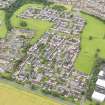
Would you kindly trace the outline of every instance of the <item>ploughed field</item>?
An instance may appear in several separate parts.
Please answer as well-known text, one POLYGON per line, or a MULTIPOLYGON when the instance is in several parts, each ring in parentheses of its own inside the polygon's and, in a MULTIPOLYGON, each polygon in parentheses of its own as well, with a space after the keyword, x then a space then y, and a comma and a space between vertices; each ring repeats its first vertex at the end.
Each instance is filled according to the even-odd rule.
POLYGON ((79 70, 88 74, 90 73, 94 65, 96 57, 98 56, 102 58, 105 58, 105 23, 98 19, 92 16, 85 14, 82 13, 82 15, 81 13, 82 17, 84 17, 87 23, 87 24, 82 34, 81 35, 81 50, 75 64, 75 68, 79 70))
POLYGON ((55 101, 43 96, 36 95, 25 91, 19 90, 21 89, 16 89, 15 87, 1 83, 0 84, 0 94, 1 96, 0 101, 0 105, 62 105, 59 103, 55 102, 55 101))

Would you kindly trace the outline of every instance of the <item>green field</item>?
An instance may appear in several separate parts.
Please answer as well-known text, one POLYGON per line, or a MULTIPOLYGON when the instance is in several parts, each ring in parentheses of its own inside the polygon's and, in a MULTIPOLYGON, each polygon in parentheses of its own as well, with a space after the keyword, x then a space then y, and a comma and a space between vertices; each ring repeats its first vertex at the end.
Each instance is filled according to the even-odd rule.
POLYGON ((21 25, 19 24, 23 21, 24 21, 28 24, 27 25, 26 27, 23 28, 29 29, 30 29, 35 31, 35 35, 33 39, 32 40, 32 44, 36 42, 44 33, 44 32, 48 31, 48 30, 53 24, 52 23, 48 21, 44 21, 43 19, 43 21, 38 19, 24 19, 17 17, 28 8, 30 7, 37 8, 43 8, 43 5, 35 4, 27 4, 23 6, 15 12, 11 19, 11 23, 13 27, 18 28, 22 28, 24 27, 19 26, 21 25))
POLYGON ((84 105, 105 105, 105 103, 98 104, 95 102, 90 101, 86 101, 84 105))
POLYGON ((8 85, 1 83, 0 84, 0 96, 1 94, 0 101, 0 105, 61 105, 61 104, 53 100, 51 100, 51 99, 44 96, 41 96, 26 92, 27 91, 23 91, 19 89, 16 89, 16 88, 9 85, 8 85))
POLYGON ((2 10, 0 10, 0 38, 4 38, 7 32, 7 29, 5 23, 5 12, 2 10))
POLYGON ((79 70, 88 74, 91 72, 93 65, 94 67, 94 63, 96 56, 95 57, 97 50, 98 48, 98 55, 103 58, 105 58, 105 23, 104 23, 98 19, 95 18, 95 17, 84 14, 81 15, 86 19, 87 23, 87 24, 81 36, 81 51, 77 59, 75 64, 75 68, 79 70), (91 35, 92 39, 90 41, 89 38, 91 35))

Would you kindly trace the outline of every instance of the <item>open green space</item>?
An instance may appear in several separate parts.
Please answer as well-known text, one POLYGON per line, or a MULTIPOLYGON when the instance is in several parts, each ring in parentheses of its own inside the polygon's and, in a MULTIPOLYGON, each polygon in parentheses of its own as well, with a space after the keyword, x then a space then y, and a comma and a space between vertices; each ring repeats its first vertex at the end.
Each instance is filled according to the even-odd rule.
POLYGON ((7 29, 5 23, 5 12, 2 10, 0 10, 0 38, 4 38, 7 32, 7 29))
POLYGON ((11 19, 11 21, 12 27, 19 28, 24 28, 32 30, 36 31, 35 32, 35 33, 34 37, 31 42, 32 44, 36 42, 44 33, 44 32, 48 31, 48 29, 54 24, 48 21, 36 19, 30 19, 32 18, 28 19, 24 19, 19 17, 19 15, 23 12, 28 8, 30 7, 35 8, 43 8, 43 5, 39 4, 27 4, 23 6, 15 12, 11 19), (24 21, 28 24, 27 25, 26 27, 23 27, 19 24, 23 21, 24 21))
POLYGON ((94 65, 95 60, 97 56, 97 55, 102 58, 105 58, 105 23, 102 21, 92 16, 82 13, 83 14, 81 14, 83 18, 84 16, 85 21, 86 19, 87 24, 82 34, 81 35, 81 50, 75 64, 75 68, 85 73, 89 74, 91 71, 94 65))
POLYGON ((50 7, 54 9, 55 6, 57 6, 59 7, 55 9, 62 8, 62 10, 66 12, 70 12, 72 10, 73 6, 72 5, 68 5, 60 3, 60 6, 59 3, 55 3, 57 4, 53 4, 48 7, 50 7), (64 8, 66 9, 63 9, 64 8))
POLYGON ((9 85, 8 85, 1 83, 0 84, 0 94, 2 97, 0 99, 0 105, 61 105, 61 104, 53 100, 51 100, 51 99, 44 96, 42 96, 35 94, 29 93, 25 91, 18 89, 9 85))
POLYGON ((84 105, 105 105, 105 103, 99 103, 99 104, 95 102, 91 101, 86 101, 84 105))

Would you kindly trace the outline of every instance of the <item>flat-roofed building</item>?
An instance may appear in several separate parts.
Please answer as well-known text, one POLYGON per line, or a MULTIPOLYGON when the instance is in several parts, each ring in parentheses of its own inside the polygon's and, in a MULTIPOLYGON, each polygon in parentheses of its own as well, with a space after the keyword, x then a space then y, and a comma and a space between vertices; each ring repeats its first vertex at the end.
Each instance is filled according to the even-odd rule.
POLYGON ((105 80, 99 79, 98 79, 96 83, 96 85, 101 86, 99 87, 105 88, 105 80))
POLYGON ((97 101, 102 102, 105 100, 105 94, 104 94, 94 91, 92 95, 92 99, 97 101))
POLYGON ((99 73, 99 77, 103 77, 104 75, 104 71, 101 70, 99 73))

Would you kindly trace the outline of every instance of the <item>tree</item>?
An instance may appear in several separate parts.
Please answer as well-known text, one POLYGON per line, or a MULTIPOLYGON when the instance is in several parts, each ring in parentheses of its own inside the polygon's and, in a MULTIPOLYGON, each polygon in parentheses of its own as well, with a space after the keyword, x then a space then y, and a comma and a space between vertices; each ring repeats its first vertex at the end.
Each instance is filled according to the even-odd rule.
POLYGON ((52 8, 56 10, 61 11, 67 10, 67 8, 63 6, 58 5, 54 5, 52 8))
POLYGON ((100 49, 98 48, 97 47, 96 52, 100 52, 100 49))
POLYGON ((100 105, 101 104, 97 102, 96 105, 100 105))
POLYGON ((92 40, 94 38, 91 36, 89 36, 89 40, 92 40))
POLYGON ((27 25, 28 24, 24 21, 21 21, 20 24, 21 27, 26 27, 27 25))
POLYGON ((105 35, 104 33, 103 39, 105 39, 105 35))

